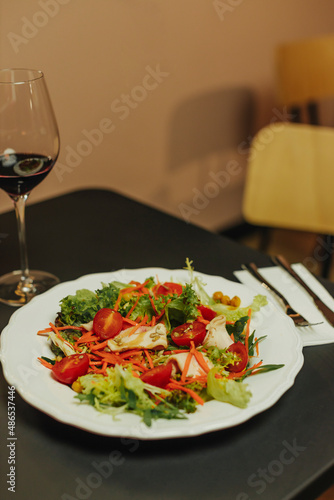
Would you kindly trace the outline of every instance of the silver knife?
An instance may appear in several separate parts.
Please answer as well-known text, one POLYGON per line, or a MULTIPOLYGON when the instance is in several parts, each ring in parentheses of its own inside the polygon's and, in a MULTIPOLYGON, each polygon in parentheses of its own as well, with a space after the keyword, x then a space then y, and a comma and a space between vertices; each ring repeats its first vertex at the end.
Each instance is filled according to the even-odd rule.
POLYGON ((329 323, 334 327, 334 313, 316 294, 303 280, 293 269, 284 257, 280 255, 272 257, 271 258, 274 264, 279 266, 286 270, 289 274, 292 277, 303 287, 312 298, 314 302, 317 307, 322 313, 329 323))
POLYGON ((295 325, 300 327, 305 326, 312 326, 317 324, 310 324, 301 314, 297 312, 292 308, 287 300, 272 284, 267 281, 259 271, 255 263, 252 262, 248 264, 242 264, 241 267, 245 270, 252 274, 261 284, 265 288, 271 292, 280 302, 283 306, 286 314, 294 321, 295 325))

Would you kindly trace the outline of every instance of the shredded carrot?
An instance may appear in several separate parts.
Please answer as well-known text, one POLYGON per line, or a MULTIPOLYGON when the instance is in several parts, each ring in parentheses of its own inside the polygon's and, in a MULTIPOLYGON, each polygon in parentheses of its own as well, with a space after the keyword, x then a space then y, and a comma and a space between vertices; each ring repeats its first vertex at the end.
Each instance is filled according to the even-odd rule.
POLYGON ((263 363, 263 361, 261 361, 249 368, 240 372, 230 372, 228 378, 238 378, 242 377, 250 372, 252 372, 252 373, 249 374, 252 375, 253 373, 253 370, 260 367, 263 363))
POLYGON ((139 371, 144 372, 148 371, 146 370, 148 369, 141 364, 136 362, 133 362, 132 365, 134 367, 139 371))
POLYGON ((87 353, 90 359, 94 360, 98 360, 99 358, 99 356, 95 356, 97 355, 91 353, 87 353))
POLYGON ((179 349, 181 350, 165 351, 164 351, 163 355, 172 354, 176 354, 188 352, 187 353, 190 351, 187 349, 179 349))
POLYGON ((61 341, 63 342, 68 346, 73 349, 73 348, 72 344, 71 344, 64 339, 59 332, 59 330, 56 326, 51 323, 49 323, 50 326, 52 330, 61 341))
POLYGON ((204 317, 198 316, 196 319, 196 321, 200 322, 206 325, 210 323, 210 321, 203 318, 204 317))
POLYGON ((92 368, 88 370, 88 373, 93 372, 97 374, 100 374, 105 375, 105 371, 101 370, 103 369, 98 369, 94 367, 90 367, 92 368))
POLYGON ((136 326, 138 323, 137 322, 132 320, 128 318, 123 318, 123 323, 129 323, 131 325, 136 326))
POLYGON ((107 348, 108 342, 110 339, 108 339, 102 342, 98 343, 95 345, 91 347, 91 351, 95 351, 97 350, 104 349, 106 346, 107 348))
POLYGON ((39 335, 53 331, 52 330, 52 329, 48 327, 48 328, 43 329, 38 331, 37 334, 38 335, 39 335))
POLYGON ((154 367, 152 359, 147 349, 144 349, 144 352, 149 364, 150 368, 153 369, 154 367))
POLYGON ((50 327, 51 327, 51 331, 53 331, 57 336, 60 340, 64 341, 64 338, 61 336, 57 327, 51 323, 49 323, 50 327))
POLYGON ((159 287, 161 284, 157 275, 156 276, 156 283, 151 289, 152 295, 153 293, 154 298, 158 297, 157 296, 156 292, 159 287))
POLYGON ((93 373, 91 372, 95 373, 98 371, 94 368, 96 367, 90 366, 89 367, 87 373, 93 373))
POLYGON ((256 349, 257 357, 259 356, 259 348, 257 340, 258 340, 256 336, 255 339, 254 339, 256 343, 256 347, 255 345, 256 349))
POLYGON ((133 350, 128 350, 121 353, 115 353, 119 358, 124 359, 137 355, 137 356, 142 354, 142 350, 138 349, 131 349, 133 350))
POLYGON ((122 298, 122 292, 120 292, 116 301, 113 309, 116 311, 118 311, 119 306, 122 298))
POLYGON ((204 371, 205 373, 209 373, 210 369, 204 357, 203 358, 203 354, 194 347, 191 350, 192 353, 195 357, 200 366, 204 371))
POLYGON ((177 383, 178 382, 172 382, 168 384, 168 387, 171 389, 178 389, 188 393, 195 401, 201 405, 205 404, 204 403, 204 400, 194 391, 177 383))
MULTIPOLYGON (((135 286, 128 287, 121 290, 121 292, 124 296, 125 293, 130 293, 134 291, 141 290, 148 284, 149 280, 148 278, 144 283, 140 284, 140 283, 135 286)), ((135 283, 137 283, 136 281, 135 283)))
POLYGON ((151 296, 149 296, 149 299, 152 306, 153 310, 155 313, 155 314, 159 314, 158 313, 156 309, 154 302, 151 296))
POLYGON ((249 371, 251 372, 250 375, 256 374, 257 372, 257 370, 256 369, 260 367, 263 363, 263 361, 260 361, 260 362, 254 365, 250 368, 247 371, 246 369, 247 373, 249 371))
POLYGON ((187 356, 183 370, 181 376, 181 382, 183 382, 185 381, 192 357, 192 353, 190 350, 187 356))
MULTIPOLYGON (((70 330, 68 329, 77 330, 83 330, 83 328, 82 327, 72 326, 65 326, 61 327, 57 327, 57 328, 59 331, 64 330, 70 330)), ((54 330, 51 328, 46 328, 42 330, 39 330, 37 333, 37 335, 42 335, 46 333, 49 333, 54 330)))
POLYGON ((128 312, 126 316, 126 318, 130 318, 129 317, 138 304, 140 297, 139 295, 138 297, 134 304, 128 312))
POLYGON ((102 361, 107 361, 113 365, 118 364, 119 360, 115 355, 115 354, 103 351, 98 353, 98 355, 104 360, 102 361))
POLYGON ((232 341, 234 342, 235 341, 234 336, 234 335, 232 332, 230 336, 232 341))
POLYGON ((76 344, 87 343, 94 341, 97 341, 98 339, 97 335, 92 330, 85 333, 79 338, 76 340, 76 344))
POLYGON ((54 365, 39 357, 40 358, 37 358, 43 366, 47 368, 52 369, 54 365))
POLYGON ((140 326, 144 326, 147 322, 148 317, 146 313, 144 317, 139 323, 137 323, 129 334, 129 336, 134 334, 140 326))
POLYGON ((85 329, 83 327, 73 326, 63 326, 61 327, 57 327, 59 331, 64 330, 70 330, 68 329, 77 330, 81 330, 85 329))
POLYGON ((203 374, 205 375, 197 376, 192 378, 192 382, 196 382, 205 383, 206 386, 207 380, 207 374, 203 374))
POLYGON ((181 385, 186 385, 195 382, 199 382, 203 387, 206 386, 207 382, 207 374, 205 373, 202 375, 200 375, 192 377, 188 377, 185 381, 186 382, 181 382, 181 380, 177 381, 177 383, 181 385))

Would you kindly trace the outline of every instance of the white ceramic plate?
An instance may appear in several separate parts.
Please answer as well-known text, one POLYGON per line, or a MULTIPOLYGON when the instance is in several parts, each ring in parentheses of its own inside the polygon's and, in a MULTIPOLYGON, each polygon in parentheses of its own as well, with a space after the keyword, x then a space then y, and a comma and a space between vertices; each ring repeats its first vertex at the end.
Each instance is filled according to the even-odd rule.
MULTIPOLYGON (((92 290, 101 289, 101 284, 116 280, 126 283, 134 279, 141 282, 150 276, 158 276, 160 281, 172 281, 184 283, 190 279, 186 270, 170 270, 159 268, 127 269, 111 273, 95 274, 84 276, 74 281, 59 284, 47 292, 33 299, 30 303, 14 312, 9 323, 1 335, 1 360, 7 382, 15 387, 25 401, 59 421, 101 435, 142 439, 157 439, 189 437, 238 425, 272 406, 293 384, 296 376, 303 364, 302 344, 291 319, 279 311, 270 303, 255 314, 251 322, 251 330, 256 329, 256 336, 268 335, 260 345, 260 358, 266 364, 285 364, 283 368, 246 379, 253 396, 247 409, 240 409, 229 404, 216 401, 207 402, 185 420, 156 420, 149 428, 142 422, 139 416, 128 414, 120 415, 116 421, 111 416, 100 413, 90 406, 78 402, 70 388, 59 383, 52 378, 51 373, 38 362, 37 357, 50 356, 51 352, 47 338, 36 334, 38 330, 48 327, 49 322, 53 322, 59 309, 59 301, 69 294, 74 294, 78 289, 85 288, 92 290)), ((210 276, 195 272, 203 281, 209 294, 219 290, 230 296, 239 295, 244 306, 250 305, 255 292, 245 286, 217 276, 210 276)), ((260 360, 255 358, 254 363, 260 360)))

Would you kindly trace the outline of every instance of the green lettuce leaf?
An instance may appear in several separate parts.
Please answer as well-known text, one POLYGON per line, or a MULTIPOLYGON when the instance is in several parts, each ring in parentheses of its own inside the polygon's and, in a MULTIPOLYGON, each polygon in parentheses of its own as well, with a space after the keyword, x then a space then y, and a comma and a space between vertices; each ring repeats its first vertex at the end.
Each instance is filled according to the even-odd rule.
POLYGON ((192 320, 194 320, 198 317, 199 313, 197 307, 200 303, 197 295, 191 284, 186 284, 184 288, 182 293, 178 296, 176 296, 166 305, 165 312, 166 325, 168 330, 174 327, 192 320))
POLYGON ((219 401, 229 403, 240 408, 246 408, 251 398, 252 394, 248 389, 248 385, 245 384, 232 379, 222 378, 216 378, 215 375, 219 373, 218 368, 212 368, 208 374, 207 383, 207 391, 210 396, 219 401))
POLYGON ((96 293, 98 300, 98 310, 106 307, 113 308, 116 302, 119 295, 120 290, 128 285, 126 285, 115 281, 108 284, 102 283, 102 288, 97 290, 96 293))
POLYGON ((226 325, 226 329, 229 334, 234 336, 234 341, 236 342, 240 341, 244 343, 245 337, 244 329, 249 318, 248 316, 243 316, 237 320, 232 324, 228 324, 226 325))
POLYGON ((87 289, 81 289, 76 291, 76 295, 69 295, 60 301, 61 308, 60 319, 64 325, 79 325, 83 323, 87 323, 92 320, 98 309, 99 309, 97 294, 87 289))
POLYGON ((83 389, 82 393, 74 396, 81 402, 93 405, 98 411, 116 416, 120 413, 125 411, 134 413, 142 417, 145 424, 150 427, 152 420, 160 418, 170 419, 174 418, 178 419, 182 419, 186 418, 183 412, 174 405, 169 402, 164 400, 161 395, 168 396, 169 392, 146 383, 140 379, 133 376, 129 370, 117 365, 113 368, 107 369, 107 376, 91 373, 83 376, 78 379, 83 389), (150 396, 154 395, 158 403, 154 402, 150 396))

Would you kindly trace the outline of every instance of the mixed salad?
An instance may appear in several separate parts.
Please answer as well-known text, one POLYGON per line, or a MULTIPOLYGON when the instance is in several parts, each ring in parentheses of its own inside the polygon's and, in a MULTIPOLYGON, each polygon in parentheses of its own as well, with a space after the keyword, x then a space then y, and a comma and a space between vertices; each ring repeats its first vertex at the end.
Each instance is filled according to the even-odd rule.
POLYGON ((182 419, 208 401, 213 399, 234 405, 240 408, 246 408, 252 396, 245 379, 250 376, 279 368, 284 365, 264 365, 259 358, 259 345, 265 336, 257 338, 250 330, 251 316, 267 303, 266 296, 256 295, 252 303, 244 307, 239 297, 228 297, 219 289, 210 297, 200 277, 195 275, 191 262, 187 258, 186 267, 190 273, 188 283, 160 282, 158 277, 149 277, 143 282, 123 283, 116 281, 101 285, 101 289, 94 291, 83 289, 60 300, 60 311, 49 327, 37 333, 50 339, 53 358, 40 357, 39 361, 52 372, 54 378, 72 388, 78 401, 94 406, 96 410, 116 416, 123 411, 138 414, 149 427, 154 419, 182 419))

